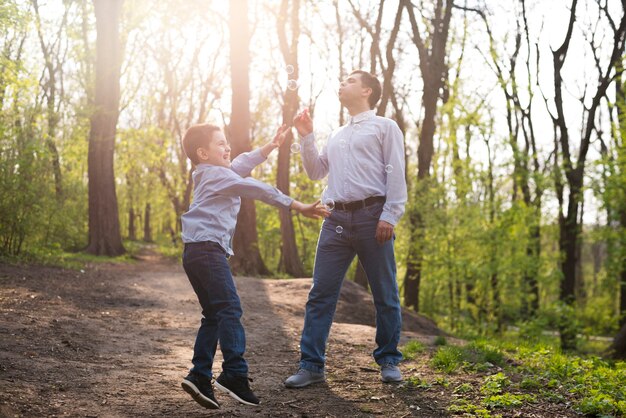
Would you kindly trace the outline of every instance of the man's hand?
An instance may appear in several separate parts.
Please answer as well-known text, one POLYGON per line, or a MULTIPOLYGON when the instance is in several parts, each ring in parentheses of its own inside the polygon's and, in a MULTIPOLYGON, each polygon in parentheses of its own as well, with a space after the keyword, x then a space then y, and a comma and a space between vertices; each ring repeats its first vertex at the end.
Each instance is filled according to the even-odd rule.
POLYGON ((282 125, 277 131, 273 140, 261 147, 261 152, 266 159, 272 151, 277 148, 281 146, 284 142, 291 128, 286 125, 282 125))
POLYGON ((305 136, 313 132, 313 122, 310 116, 308 107, 294 117, 293 121, 293 125, 297 130, 300 136, 305 136))
POLYGON ((320 204, 320 200, 318 200, 314 203, 310 204, 305 204, 296 200, 294 200, 291 205, 290 208, 300 213, 306 217, 317 219, 321 217, 329 217, 330 213, 324 206, 320 204))
POLYGON ((394 225, 391 224, 385 221, 379 221, 377 225, 376 232, 376 239, 381 246, 385 242, 389 240, 393 237, 394 225))

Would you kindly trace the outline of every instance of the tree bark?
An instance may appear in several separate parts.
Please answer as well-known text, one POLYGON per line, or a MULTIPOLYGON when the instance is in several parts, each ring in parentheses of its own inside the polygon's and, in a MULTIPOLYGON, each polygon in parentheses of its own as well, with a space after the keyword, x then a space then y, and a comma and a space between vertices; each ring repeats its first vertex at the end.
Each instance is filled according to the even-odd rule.
MULTIPOLYGON (((621 186, 616 199, 616 217, 619 221, 619 228, 621 229, 620 240, 618 244, 620 260, 618 271, 619 306, 618 317, 619 323, 624 331, 626 324, 626 188, 621 186)), ((626 161, 626 117, 623 105, 626 101, 626 87, 623 74, 624 66, 623 61, 618 62, 618 73, 616 77, 616 86, 615 96, 617 104, 614 108, 616 112, 618 129, 615 140, 618 161, 626 161)), ((626 186, 626 168, 622 165, 617 172, 612 173, 613 176, 617 175, 621 180, 620 185, 626 186)), ((607 209, 607 223, 611 222, 612 217, 610 211, 607 209)), ((623 44, 621 54, 623 57, 626 46, 623 44)), ((625 354, 622 358, 626 357, 626 349, 624 349, 625 354)))
POLYGON ((144 216, 143 240, 145 242, 151 243, 153 241, 151 233, 151 207, 150 203, 147 203, 145 207, 144 216))
POLYGON ((418 171, 415 201, 409 209, 409 220, 411 233, 404 286, 404 297, 405 305, 419 312, 419 293, 422 274, 422 267, 423 255, 422 244, 426 226, 424 214, 430 210, 427 204, 428 184, 430 177, 430 170, 434 151, 433 142, 436 125, 437 104, 447 79, 446 54, 446 49, 452 6, 452 0, 437 0, 434 15, 431 21, 433 27, 429 42, 423 41, 415 16, 414 5, 408 0, 401 0, 408 12, 413 36, 413 41, 418 50, 420 61, 420 70, 422 75, 424 88, 422 99, 422 105, 424 113, 419 139, 418 154, 418 171))
POLYGON ((61 26, 58 31, 56 39, 46 43, 45 35, 42 31, 38 0, 32 0, 33 7, 35 11, 36 24, 38 36, 44 60, 44 75, 42 75, 40 85, 46 100, 48 131, 45 141, 46 146, 50 152, 55 184, 55 194, 58 202, 62 204, 63 198, 62 175, 59 154, 55 139, 60 119, 58 106, 57 95, 64 93, 60 89, 63 83, 62 61, 63 56, 61 53, 60 48, 63 43, 61 41, 61 33, 67 22, 69 7, 66 6, 61 22, 61 26))
POLYGON ((626 322, 621 327, 617 335, 616 335, 610 348, 610 351, 613 358, 622 360, 626 359, 626 322))
MULTIPOLYGON (((232 98, 232 112, 227 134, 230 140, 232 157, 251 150, 250 137, 249 82, 249 44, 250 40, 248 16, 248 5, 247 0, 230 0, 229 7, 230 57, 231 64, 232 98)), ((235 256, 231 258, 231 267, 236 274, 245 275, 268 275, 269 271, 262 260, 258 245, 258 235, 256 227, 256 211, 254 201, 242 197, 241 207, 237 221, 237 226, 233 242, 235 256)))
POLYGON ((131 241, 136 241, 136 240, 135 213, 134 208, 131 206, 129 209, 129 215, 128 213, 129 218, 128 225, 128 239, 131 241))
POLYGON ((89 242, 86 251, 98 255, 116 256, 125 253, 121 238, 113 164, 116 127, 119 114, 121 49, 119 35, 119 22, 122 0, 94 0, 97 30, 95 110, 91 117, 88 157, 89 229, 89 242))
MULTIPOLYGON (((297 50, 300 31, 299 14, 300 0, 282 0, 277 25, 277 29, 280 47, 285 63, 293 67, 293 73, 287 75, 288 79, 293 79, 297 80, 299 75, 298 56, 297 50), (290 42, 287 38, 287 22, 290 22, 291 36, 290 42)), ((304 268, 298 252, 292 215, 289 209, 281 208, 279 210, 281 237, 282 238, 281 247, 282 254, 281 261, 281 270, 294 277, 305 277, 304 268)), ((289 189, 291 146, 293 137, 290 131, 283 145, 278 149, 277 188, 287 195, 291 194, 289 189)), ((297 111, 299 99, 297 89, 288 89, 284 91, 282 111, 283 124, 290 125, 297 111)))
MULTIPOLYGON (((559 202, 559 247, 561 255, 561 269, 563 276, 560 289, 560 301, 570 306, 575 304, 577 252, 577 246, 582 226, 579 216, 582 209, 583 196, 582 192, 587 154, 596 123, 596 114, 610 84, 620 70, 616 68, 616 63, 621 59, 626 35, 626 10, 623 2, 619 25, 612 25, 613 33, 613 46, 605 69, 598 67, 597 89, 584 89, 594 91, 593 97, 583 96, 581 102, 591 98, 591 102, 584 108, 581 140, 577 147, 571 147, 564 102, 562 69, 568 53, 576 16, 577 0, 572 0, 567 31, 563 42, 558 49, 553 51, 554 104, 556 115, 551 114, 555 128, 555 156, 560 156, 561 166, 555 165, 555 180, 557 195, 559 202), (568 191, 567 203, 564 199, 564 187, 566 183, 568 191), (575 151, 578 155, 576 159, 571 156, 575 151)), ((576 332, 569 324, 569 318, 561 318, 561 347, 565 350, 576 348, 576 332)), ((608 9, 601 9, 613 23, 615 18, 608 15, 608 9)), ((592 44, 591 48, 595 50, 596 45, 592 44)))

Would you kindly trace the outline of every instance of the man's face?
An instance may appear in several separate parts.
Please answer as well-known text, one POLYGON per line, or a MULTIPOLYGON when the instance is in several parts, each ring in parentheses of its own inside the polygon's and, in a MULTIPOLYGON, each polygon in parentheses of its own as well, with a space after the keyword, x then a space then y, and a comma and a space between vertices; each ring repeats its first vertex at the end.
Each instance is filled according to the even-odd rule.
POLYGON ((214 131, 212 137, 212 138, 208 147, 202 147, 197 149, 198 155, 202 162, 217 166, 230 167, 231 164, 230 159, 230 153, 231 149, 222 131, 214 131))
POLYGON ((344 79, 340 84, 338 94, 340 102, 345 106, 348 106, 357 103, 363 99, 367 100, 368 95, 371 93, 371 89, 362 85, 361 74, 351 74, 344 79))

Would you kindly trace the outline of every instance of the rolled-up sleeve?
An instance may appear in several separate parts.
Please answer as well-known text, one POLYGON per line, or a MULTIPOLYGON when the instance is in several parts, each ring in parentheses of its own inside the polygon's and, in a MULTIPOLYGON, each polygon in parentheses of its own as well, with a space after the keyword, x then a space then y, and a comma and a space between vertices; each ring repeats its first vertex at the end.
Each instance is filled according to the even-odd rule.
POLYGON ((395 122, 391 121, 387 127, 386 134, 382 143, 385 168, 386 184, 386 201, 380 219, 393 225, 397 224, 404 213, 407 199, 407 189, 405 175, 405 164, 404 139, 401 131, 395 122))
POLYGON ((206 179, 212 184, 208 184, 204 187, 214 192, 212 193, 230 196, 237 196, 249 198, 262 201, 273 206, 289 208, 294 199, 284 194, 274 187, 250 177, 244 178, 230 170, 225 169, 226 174, 215 179, 206 179))
POLYGON ((251 171, 257 166, 266 160, 266 158, 262 153, 260 148, 250 152, 246 152, 239 155, 231 162, 231 169, 237 174, 242 177, 246 177, 250 175, 251 171))
POLYGON ((328 159, 326 153, 327 147, 324 146, 321 153, 319 152, 315 143, 315 138, 313 133, 311 133, 301 138, 301 157, 305 171, 310 179, 315 180, 319 180, 323 178, 328 174, 329 168, 328 159))

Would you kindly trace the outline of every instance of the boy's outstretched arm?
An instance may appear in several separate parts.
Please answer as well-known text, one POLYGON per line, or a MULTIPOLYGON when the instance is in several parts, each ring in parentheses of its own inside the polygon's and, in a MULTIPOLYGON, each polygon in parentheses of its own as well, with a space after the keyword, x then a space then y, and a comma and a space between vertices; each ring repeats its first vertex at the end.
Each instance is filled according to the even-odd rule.
POLYGON ((320 204, 320 200, 318 200, 314 203, 310 204, 305 204, 296 200, 291 203, 290 208, 300 213, 305 216, 310 218, 317 219, 321 217, 326 217, 330 216, 330 212, 322 205, 320 204))

